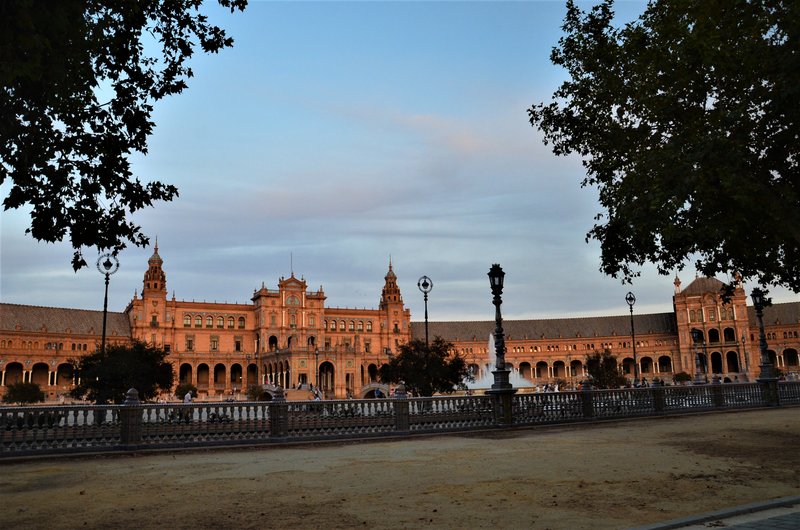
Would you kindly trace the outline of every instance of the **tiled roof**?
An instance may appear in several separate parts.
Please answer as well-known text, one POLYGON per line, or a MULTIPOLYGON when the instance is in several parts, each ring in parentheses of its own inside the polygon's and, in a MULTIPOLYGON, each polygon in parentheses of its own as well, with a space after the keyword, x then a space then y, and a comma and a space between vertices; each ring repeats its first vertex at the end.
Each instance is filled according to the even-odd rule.
POLYGON ((698 277, 691 282, 686 288, 682 290, 681 294, 689 296, 695 296, 710 293, 719 294, 725 284, 721 281, 715 278, 707 277, 698 277))
MULTIPOLYGON (((573 339, 630 335, 630 315, 614 316, 532 320, 503 320, 503 326, 506 340, 573 339)), ((480 321, 456 322, 429 322, 429 334, 431 338, 438 336, 450 341, 488 340, 489 335, 493 333, 495 328, 495 321, 480 321)), ((674 313, 658 313, 652 314, 634 315, 634 326, 636 334, 678 333, 674 313)), ((411 327, 412 337, 421 338, 425 336, 425 322, 412 322, 411 327)))
MULTIPOLYGON (((779 303, 765 308, 763 318, 765 326, 780 325, 788 325, 800 323, 800 302, 790 302, 788 303, 779 303)), ((751 328, 757 326, 757 321, 754 307, 748 307, 748 317, 751 328)))
MULTIPOLYGON (((69 329, 72 334, 94 334, 98 336, 102 335, 103 312, 77 309, 34 306, 0 303, 0 331, 14 331, 20 325, 20 331, 39 332, 45 328, 48 333, 63 333, 69 329)), ((128 316, 124 313, 108 312, 106 335, 110 336, 131 337, 131 331, 128 316)))

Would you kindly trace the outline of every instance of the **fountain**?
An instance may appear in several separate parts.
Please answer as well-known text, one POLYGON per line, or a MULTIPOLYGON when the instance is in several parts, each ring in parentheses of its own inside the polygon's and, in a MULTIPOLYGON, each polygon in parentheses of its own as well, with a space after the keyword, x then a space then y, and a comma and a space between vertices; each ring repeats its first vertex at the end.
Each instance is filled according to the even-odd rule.
MULTIPOLYGON (((477 376, 473 382, 466 381, 465 383, 468 389, 472 390, 483 389, 490 389, 494 381, 494 374, 492 373, 495 369, 496 357, 494 334, 489 334, 488 349, 489 360, 488 367, 483 371, 483 375, 479 378, 477 376)), ((532 383, 521 376, 516 368, 509 373, 509 381, 514 388, 529 387, 533 387, 532 383)))

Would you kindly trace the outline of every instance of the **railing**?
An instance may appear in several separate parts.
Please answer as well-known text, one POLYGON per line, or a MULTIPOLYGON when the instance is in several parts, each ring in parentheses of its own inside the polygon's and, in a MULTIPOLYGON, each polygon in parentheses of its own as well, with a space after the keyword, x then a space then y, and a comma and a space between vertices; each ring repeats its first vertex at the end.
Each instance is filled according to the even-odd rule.
POLYGON ((310 440, 348 439, 381 436, 395 436, 602 420, 784 405, 800 405, 800 382, 771 382, 639 388, 633 389, 519 394, 496 392, 489 395, 406 398, 403 394, 387 399, 312 401, 228 402, 179 404, 142 404, 132 389, 124 405, 107 405, 0 407, 0 457, 52 454, 202 447, 218 445, 249 445, 310 440))

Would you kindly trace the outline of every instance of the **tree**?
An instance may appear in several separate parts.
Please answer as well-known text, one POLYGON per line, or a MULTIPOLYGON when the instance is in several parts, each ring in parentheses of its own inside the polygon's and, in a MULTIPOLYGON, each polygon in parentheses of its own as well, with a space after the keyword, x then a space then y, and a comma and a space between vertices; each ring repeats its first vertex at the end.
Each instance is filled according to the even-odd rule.
MULTIPOLYGON (((154 103, 166 96, 182 92, 193 72, 186 64, 198 44, 203 52, 214 53, 232 45, 233 40, 198 11, 202 0, 182 0, 138 2, 6 0, 0 3, 0 185, 10 178, 11 186, 2 206, 6 210, 30 206, 32 222, 26 232, 39 241, 56 242, 68 237, 74 249, 72 264, 75 271, 86 265, 81 248, 94 246, 118 252, 126 247, 126 241, 142 247, 150 241, 128 216, 158 200, 169 201, 178 195, 176 187, 156 181, 144 184, 132 173, 128 157, 133 152, 147 153, 147 139, 154 129, 151 117, 154 103)), ((217 0, 232 12, 245 8, 247 0, 217 0)))
POLYGON ((390 357, 389 362, 379 368, 379 377, 383 383, 404 383, 406 389, 419 396, 431 396, 435 393, 451 393, 457 388, 465 388, 464 381, 471 378, 466 362, 454 349, 453 344, 437 336, 428 347, 423 340, 415 339, 401 345, 398 354, 390 357))
POLYGON ((121 403, 125 400, 126 393, 131 387, 137 390, 142 401, 152 400, 159 392, 167 392, 172 388, 174 377, 172 364, 165 360, 168 354, 164 350, 150 346, 140 341, 134 341, 133 345, 107 345, 105 355, 99 349, 94 352, 69 361, 78 375, 81 382, 70 391, 71 396, 78 399, 86 399, 101 404, 110 402, 121 403))
POLYGON ((250 401, 266 401, 271 399, 271 396, 265 391, 261 385, 252 385, 247 388, 246 393, 247 399, 250 401))
POLYGON ((196 386, 190 383, 181 383, 176 386, 174 393, 179 400, 183 400, 185 396, 188 392, 191 392, 193 398, 197 398, 198 394, 198 390, 196 386))
POLYGON ((28 404, 45 401, 45 395, 38 384, 31 382, 17 382, 12 384, 8 385, 6 392, 3 396, 3 402, 8 403, 28 404))
POLYGON ((674 383, 683 383, 688 382, 693 380, 692 376, 687 373, 683 371, 673 374, 672 378, 674 383))
POLYGON ((612 26, 614 0, 604 0, 585 13, 569 0, 563 28, 565 33, 551 53, 551 62, 566 69, 569 77, 554 93, 552 102, 537 104, 528 110, 531 124, 541 129, 556 155, 580 154, 586 173, 582 186, 596 186, 603 209, 586 238, 601 242, 601 271, 629 282, 640 273, 639 266, 654 262, 662 275, 682 268, 687 259, 696 261, 697 269, 709 276, 737 271, 745 278, 757 278, 762 285, 783 285, 800 292, 800 157, 798 88, 800 84, 800 56, 797 52, 797 36, 800 31, 800 3, 780 0, 723 1, 653 0, 638 20, 618 29, 612 26))
POLYGON ((619 370, 616 357, 607 349, 601 351, 595 351, 586 357, 587 370, 594 386, 603 389, 611 388, 609 389, 620 388, 626 384, 626 380, 619 370))

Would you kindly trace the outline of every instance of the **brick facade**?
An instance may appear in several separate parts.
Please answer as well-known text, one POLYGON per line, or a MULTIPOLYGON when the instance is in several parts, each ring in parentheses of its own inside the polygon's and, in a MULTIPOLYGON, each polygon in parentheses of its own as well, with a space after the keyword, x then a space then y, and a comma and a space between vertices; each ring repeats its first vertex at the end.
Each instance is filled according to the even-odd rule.
MULTIPOLYGON (((281 278, 274 290, 262 285, 247 304, 183 301, 167 296, 167 279, 157 245, 144 275, 141 295, 136 294, 123 313, 108 312, 107 343, 130 342, 134 337, 168 350, 178 381, 195 384, 204 398, 219 399, 243 392, 249 385, 274 383, 290 389, 300 384, 316 386, 328 397, 364 396, 375 387, 378 367, 410 337, 424 337, 424 322, 411 323, 410 309, 406 309, 390 262, 377 310, 327 307, 324 289, 310 290, 304 278, 281 278)), ((636 357, 641 377, 651 381, 656 377, 669 382, 676 371, 694 374, 696 349, 691 338, 691 328, 703 330, 704 344, 699 348, 704 374, 742 381, 754 380, 759 373, 758 326, 742 285, 738 285, 729 303, 723 303, 718 294, 723 283, 713 278, 697 278, 684 289, 676 277, 672 313, 634 314, 636 357)), ((103 312, 0 303, 0 393, 8 385, 21 380, 38 383, 51 401, 58 399, 71 387, 73 377, 67 361, 99 346, 103 312)), ((633 376, 633 353, 629 315, 599 317, 504 321, 508 364, 533 384, 558 383, 571 388, 585 376, 585 356, 607 348, 619 359, 628 378, 633 376)), ((784 374, 797 374, 800 345, 800 302, 767 307, 764 315, 770 358, 784 374)), ((429 334, 451 340, 479 376, 489 364, 488 339, 494 328, 494 321, 471 322, 429 322, 429 334)))

